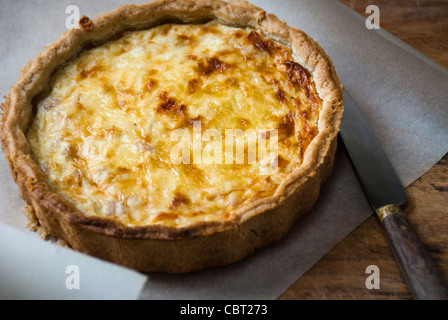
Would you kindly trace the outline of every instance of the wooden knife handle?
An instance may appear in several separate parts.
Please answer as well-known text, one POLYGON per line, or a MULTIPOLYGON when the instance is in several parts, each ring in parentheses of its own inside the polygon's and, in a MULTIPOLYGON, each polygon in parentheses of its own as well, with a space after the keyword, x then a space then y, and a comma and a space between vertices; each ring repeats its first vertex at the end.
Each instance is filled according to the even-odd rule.
POLYGON ((436 268, 434 263, 404 214, 398 205, 387 205, 378 209, 377 212, 394 255, 400 266, 409 287, 415 299, 422 300, 444 300, 448 299, 448 290, 436 268))

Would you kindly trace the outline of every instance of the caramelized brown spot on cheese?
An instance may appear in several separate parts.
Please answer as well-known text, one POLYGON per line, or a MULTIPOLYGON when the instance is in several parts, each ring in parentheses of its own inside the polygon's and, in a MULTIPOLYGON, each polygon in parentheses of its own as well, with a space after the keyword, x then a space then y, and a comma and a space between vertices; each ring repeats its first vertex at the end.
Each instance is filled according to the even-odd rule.
POLYGON ((187 112, 187 107, 183 104, 181 104, 176 110, 177 114, 179 114, 181 116, 185 116, 187 112))
POLYGON ((158 71, 154 69, 149 69, 146 73, 147 76, 153 76, 157 75, 158 71))
POLYGON ((80 74, 81 78, 84 78, 93 77, 97 76, 98 72, 102 70, 101 66, 97 65, 96 65, 92 67, 91 68, 82 70, 80 74))
POLYGON ((177 100, 174 98, 168 96, 166 92, 164 92, 160 94, 158 98, 159 98, 160 102, 155 112, 169 114, 173 116, 185 116, 187 112, 187 107, 183 104, 179 104, 177 100))
POLYGON ((304 67, 297 63, 292 61, 285 61, 284 63, 287 68, 287 74, 291 85, 295 87, 300 88, 304 91, 310 105, 312 109, 319 108, 320 100, 317 96, 313 87, 310 74, 304 67))
POLYGON ((226 50, 222 50, 218 52, 217 52, 216 56, 221 57, 230 56, 235 54, 235 51, 231 49, 224 49, 226 50))
POLYGON ((174 220, 178 218, 178 214, 172 213, 163 212, 159 214, 151 221, 154 222, 170 220, 174 220))
POLYGON ((290 162, 282 157, 282 156, 279 155, 277 158, 277 164, 280 169, 283 169, 287 167, 290 162))
POLYGON ((303 103, 301 99, 299 98, 301 97, 296 97, 295 99, 293 96, 292 102, 295 109, 296 110, 300 110, 302 105, 303 105, 303 103))
POLYGON ((225 84, 230 87, 233 86, 238 86, 238 81, 237 79, 233 77, 230 77, 225 80, 225 84))
POLYGON ((196 79, 190 79, 187 84, 187 92, 193 94, 191 93, 195 93, 200 87, 200 80, 195 78, 196 79))
POLYGON ((174 98, 168 97, 166 92, 164 92, 158 96, 161 101, 158 107, 158 110, 169 111, 173 110, 176 105, 176 101, 174 98))
POLYGON ((219 34, 219 32, 218 28, 211 26, 206 26, 202 28, 201 27, 200 33, 202 34, 206 33, 204 34, 219 34))
POLYGON ((118 174, 127 173, 131 172, 132 171, 128 168, 119 166, 116 169, 116 170, 118 174))
POLYGON ((72 159, 76 159, 78 156, 78 149, 76 145, 71 145, 66 149, 67 151, 67 156, 72 159))
POLYGON ((294 134, 295 122, 294 117, 294 113, 290 112, 282 117, 279 123, 278 128, 278 139, 281 140, 285 139, 289 137, 294 134))
POLYGON ((190 199, 181 193, 179 192, 177 192, 171 202, 170 208, 174 210, 178 208, 181 204, 185 204, 187 205, 191 203, 190 199))
POLYGON ((150 91, 154 90, 157 86, 158 83, 157 80, 151 79, 149 80, 148 81, 146 87, 148 91, 150 91))
POLYGON ((262 39, 259 33, 255 31, 250 31, 246 36, 246 37, 253 46, 262 51, 264 51, 270 54, 273 52, 276 46, 274 42, 268 39, 262 39))
POLYGON ((278 89, 276 93, 276 97, 278 101, 280 101, 282 103, 286 103, 287 99, 284 91, 280 89, 278 89))
POLYGON ((294 86, 301 88, 309 85, 309 76, 308 71, 304 68, 299 63, 292 61, 285 61, 284 63, 287 68, 287 74, 291 85, 294 86))
POLYGON ((86 109, 84 105, 82 103, 78 102, 75 103, 75 108, 77 112, 78 112, 82 111, 86 109))
POLYGON ((177 35, 177 40, 180 42, 193 42, 195 39, 195 37, 193 36, 181 34, 179 35, 177 35))
POLYGON ((89 32, 94 30, 94 25, 92 21, 85 15, 81 17, 79 21, 79 24, 84 31, 89 32))
POLYGON ((170 24, 163 24, 158 27, 158 33, 162 36, 166 36, 170 31, 172 27, 170 24))
POLYGON ((304 88, 305 94, 309 101, 311 105, 311 108, 314 109, 318 108, 319 106, 320 101, 316 94, 315 94, 313 90, 311 90, 311 86, 305 86, 304 88))
POLYGON ((244 34, 240 31, 236 31, 235 33, 235 37, 238 38, 244 37, 243 36, 244 34))
POLYGON ((198 69, 200 74, 206 76, 208 76, 213 73, 217 71, 219 72, 223 72, 230 67, 229 66, 229 65, 221 61, 217 58, 216 57, 212 57, 198 63, 198 69))
POLYGON ((204 173, 197 165, 191 164, 180 164, 180 171, 184 174, 188 176, 194 180, 195 182, 199 182, 203 181, 204 177, 204 173))

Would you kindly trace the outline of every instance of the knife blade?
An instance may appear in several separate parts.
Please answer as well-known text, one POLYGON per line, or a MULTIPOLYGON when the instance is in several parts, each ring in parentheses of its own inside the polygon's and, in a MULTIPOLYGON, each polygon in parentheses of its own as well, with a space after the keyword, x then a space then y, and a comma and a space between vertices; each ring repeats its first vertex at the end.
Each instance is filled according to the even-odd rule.
POLYGON ((409 288, 416 300, 443 300, 448 299, 448 291, 428 252, 413 229, 401 208, 408 200, 406 192, 385 152, 360 111, 350 95, 345 90, 344 95, 344 114, 341 125, 340 134, 355 171, 366 196, 381 222, 384 233, 403 274, 409 288))

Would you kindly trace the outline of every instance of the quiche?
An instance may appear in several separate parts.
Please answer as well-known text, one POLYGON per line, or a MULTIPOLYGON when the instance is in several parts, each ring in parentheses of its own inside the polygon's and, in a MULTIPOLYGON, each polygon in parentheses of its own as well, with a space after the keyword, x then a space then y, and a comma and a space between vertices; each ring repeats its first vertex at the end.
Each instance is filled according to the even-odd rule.
POLYGON ((244 1, 184 0, 158 0, 142 5, 126 5, 92 20, 83 16, 79 27, 66 32, 26 66, 2 106, 1 141, 12 175, 29 210, 29 217, 47 232, 76 250, 141 271, 152 272, 183 273, 233 263, 282 238, 300 216, 308 211, 317 200, 322 184, 331 173, 343 109, 341 84, 330 59, 318 44, 299 29, 290 27, 275 16, 244 1))

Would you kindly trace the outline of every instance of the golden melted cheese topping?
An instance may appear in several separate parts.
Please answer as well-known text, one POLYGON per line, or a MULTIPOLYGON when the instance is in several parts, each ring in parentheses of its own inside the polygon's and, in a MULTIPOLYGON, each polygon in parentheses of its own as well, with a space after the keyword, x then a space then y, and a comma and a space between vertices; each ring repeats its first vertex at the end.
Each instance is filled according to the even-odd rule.
POLYGON ((48 177, 50 187, 71 202, 86 215, 109 218, 129 226, 156 224, 171 226, 185 226, 202 221, 222 221, 232 218, 237 208, 253 200, 272 195, 285 176, 301 163, 304 151, 316 134, 321 101, 317 96, 310 73, 292 59, 291 50, 252 30, 235 28, 212 22, 204 25, 187 25, 167 24, 147 30, 127 33, 121 38, 85 52, 54 75, 50 94, 37 104, 37 113, 27 135, 34 157, 48 177), (249 143, 254 136, 249 133, 265 131, 254 138, 263 136, 269 151, 270 133, 277 129, 278 153, 273 161, 271 152, 259 155, 255 161, 250 162, 249 143), (234 130, 234 141, 244 146, 243 159, 236 156, 236 148, 227 148, 227 130, 234 130), (174 156, 181 151, 189 151, 179 163, 174 156), (206 155, 211 156, 214 162, 204 161, 206 155), (181 141, 187 144, 187 148, 178 148, 181 141), (266 174, 262 167, 273 169, 266 174))

